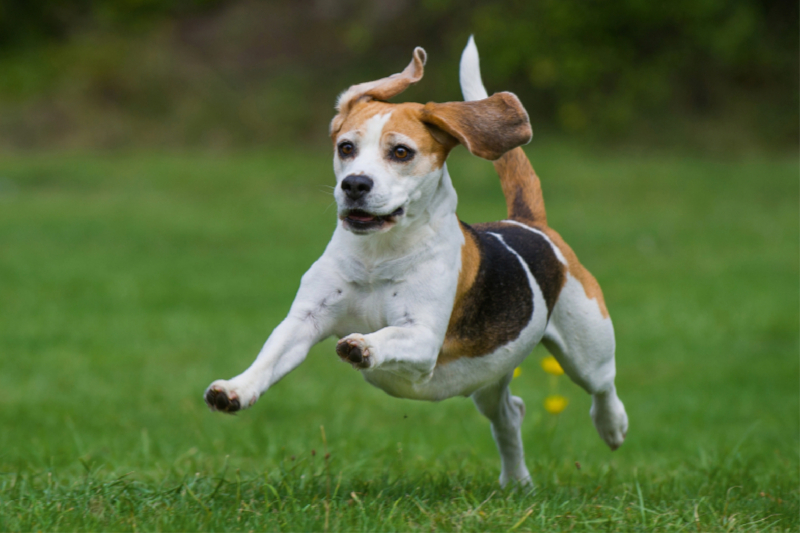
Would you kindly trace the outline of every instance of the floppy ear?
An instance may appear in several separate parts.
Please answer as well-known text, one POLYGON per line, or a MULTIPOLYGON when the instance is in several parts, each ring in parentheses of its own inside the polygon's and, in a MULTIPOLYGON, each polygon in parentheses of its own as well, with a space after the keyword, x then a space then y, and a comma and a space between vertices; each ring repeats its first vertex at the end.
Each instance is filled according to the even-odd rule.
POLYGON ((331 134, 337 133, 345 117, 354 103, 362 98, 369 98, 382 101, 386 101, 407 89, 411 85, 417 82, 422 78, 427 57, 424 48, 416 47, 413 53, 412 60, 406 68, 401 72, 379 80, 358 84, 350 87, 338 97, 336 107, 338 114, 332 121, 330 129, 331 134))
POLYGON ((532 131, 528 115, 518 98, 513 93, 501 92, 482 100, 442 103, 429 103, 424 106, 421 115, 422 122, 432 125, 462 144, 474 155, 490 160, 496 160, 509 150, 528 143, 532 137, 532 131))

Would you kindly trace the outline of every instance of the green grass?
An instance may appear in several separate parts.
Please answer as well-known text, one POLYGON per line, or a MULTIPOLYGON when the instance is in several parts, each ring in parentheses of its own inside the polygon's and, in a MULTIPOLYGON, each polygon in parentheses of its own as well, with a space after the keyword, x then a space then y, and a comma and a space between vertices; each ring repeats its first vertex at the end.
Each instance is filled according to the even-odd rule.
MULTIPOLYGON (((534 351, 511 386, 529 405, 522 433, 537 492, 502 491, 497 483, 500 462, 487 425, 467 398, 432 404, 395 399, 372 387, 335 356, 331 339, 314 348, 306 362, 263 397, 253 409, 233 418, 207 411, 200 396, 210 381, 242 372, 289 307, 302 273, 322 252, 335 225, 328 152, 233 154, 0 155, 0 468, 0 530, 291 530, 369 531, 382 530, 797 531, 800 527, 800 434, 798 168, 796 157, 713 159, 676 154, 610 154, 554 144, 528 150, 543 181, 550 220, 602 284, 617 333, 618 390, 631 418, 627 443, 612 454, 598 438, 588 415, 589 397, 564 377, 553 380, 537 364, 544 351, 534 351), (558 418, 543 411, 542 399, 556 390, 571 400, 558 418)), ((502 218, 504 204, 492 167, 457 150, 449 165, 461 199, 459 214, 467 223, 502 218)))

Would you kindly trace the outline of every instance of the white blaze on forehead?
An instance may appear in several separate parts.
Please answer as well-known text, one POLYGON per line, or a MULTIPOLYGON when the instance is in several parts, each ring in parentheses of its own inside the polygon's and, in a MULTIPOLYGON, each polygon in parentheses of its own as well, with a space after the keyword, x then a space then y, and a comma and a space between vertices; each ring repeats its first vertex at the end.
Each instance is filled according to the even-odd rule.
POLYGON ((380 142, 381 136, 383 129, 390 118, 392 113, 391 112, 383 114, 376 114, 366 120, 362 128, 359 128, 362 132, 361 140, 362 144, 366 146, 374 144, 378 145, 380 142))

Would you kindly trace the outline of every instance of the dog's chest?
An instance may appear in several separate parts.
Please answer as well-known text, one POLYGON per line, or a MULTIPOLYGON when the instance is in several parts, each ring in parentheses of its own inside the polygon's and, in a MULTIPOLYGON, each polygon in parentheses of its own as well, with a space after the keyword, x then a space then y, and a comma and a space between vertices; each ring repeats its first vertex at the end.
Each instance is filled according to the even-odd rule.
POLYGON ((337 270, 345 288, 343 311, 340 315, 334 332, 341 337, 353 333, 368 334, 389 326, 407 326, 423 323, 443 335, 451 312, 458 277, 460 244, 460 230, 455 239, 448 233, 438 237, 439 242, 428 243, 402 255, 396 255, 390 259, 379 259, 372 262, 353 252, 338 258, 337 270))
POLYGON ((402 313, 402 282, 389 279, 380 279, 367 282, 350 282, 347 289, 346 310, 343 315, 336 333, 341 337, 355 331, 367 334, 394 324, 402 313))

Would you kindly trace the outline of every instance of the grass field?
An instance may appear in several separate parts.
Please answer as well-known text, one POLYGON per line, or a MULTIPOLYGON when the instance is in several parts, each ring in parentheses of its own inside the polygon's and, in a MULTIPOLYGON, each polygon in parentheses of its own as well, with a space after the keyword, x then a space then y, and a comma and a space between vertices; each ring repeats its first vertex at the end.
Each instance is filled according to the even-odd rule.
MULTIPOLYGON (((578 147, 534 144, 528 151, 543 180, 549 218, 602 284, 617 333, 618 390, 631 418, 628 441, 612 454, 598 438, 588 415, 589 397, 564 377, 552 379, 538 365, 545 352, 536 349, 511 387, 529 405, 523 432, 535 493, 499 489, 499 460, 487 424, 468 399, 452 399, 436 405, 395 399, 372 387, 335 356, 332 338, 313 349, 307 361, 247 411, 234 418, 207 411, 201 393, 213 379, 231 377, 244 369, 287 310, 303 272, 322 252, 336 223, 330 190, 333 180, 328 152, 245 154, 0 155, 0 469, 0 531, 123 530, 538 531, 797 531, 800 527, 799 208, 798 157, 703 158, 681 154, 609 154, 578 147), (571 401, 557 417, 544 411, 541 401, 555 389, 571 401)), ((459 216, 469 223, 503 218, 504 204, 492 167, 457 150, 449 165, 460 196, 459 216)))

